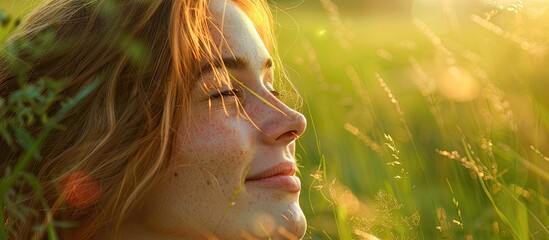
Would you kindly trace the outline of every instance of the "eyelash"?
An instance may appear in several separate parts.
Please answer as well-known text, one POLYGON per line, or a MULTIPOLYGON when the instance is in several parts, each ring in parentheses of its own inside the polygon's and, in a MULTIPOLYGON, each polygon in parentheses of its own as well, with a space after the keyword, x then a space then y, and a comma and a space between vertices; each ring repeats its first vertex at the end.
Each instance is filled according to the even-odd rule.
MULTIPOLYGON (((241 90, 234 88, 236 89, 231 89, 219 92, 211 96, 210 95, 210 99, 219 99, 223 97, 239 97, 240 93, 241 95, 241 90)), ((270 93, 274 96, 278 98, 281 94, 277 91, 275 90, 270 91, 270 93)))
POLYGON ((236 89, 231 89, 219 92, 210 96, 210 99, 219 99, 223 97, 239 97, 240 93, 241 95, 241 90, 234 88, 236 89))

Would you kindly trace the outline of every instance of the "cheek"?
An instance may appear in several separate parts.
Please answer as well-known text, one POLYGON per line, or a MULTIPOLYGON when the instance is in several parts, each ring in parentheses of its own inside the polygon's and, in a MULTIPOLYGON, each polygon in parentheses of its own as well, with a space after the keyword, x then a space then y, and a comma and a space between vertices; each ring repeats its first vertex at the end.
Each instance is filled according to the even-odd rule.
POLYGON ((225 165, 238 164, 252 154, 253 137, 247 123, 241 119, 233 119, 225 117, 217 119, 213 117, 209 119, 198 119, 199 125, 181 130, 178 133, 175 149, 175 156, 182 161, 189 163, 197 163, 219 165, 225 165))
POLYGON ((253 147, 253 139, 250 128, 246 126, 247 123, 241 119, 230 118, 223 115, 223 117, 217 117, 213 116, 202 119, 196 119, 197 125, 179 131, 176 143, 174 156, 171 162, 171 166, 173 170, 170 177, 175 183, 180 182, 183 177, 188 183, 181 187, 186 188, 193 187, 200 191, 200 188, 218 188, 234 190, 239 187, 243 176, 249 164, 253 159, 254 154, 253 147))
MULTIPOLYGON (((198 166, 189 165, 173 170, 166 187, 169 191, 165 193, 170 197, 166 198, 173 202, 166 205, 171 206, 185 206, 184 211, 183 212, 189 215, 182 217, 195 216, 199 216, 210 215, 214 209, 207 206, 215 206, 216 201, 224 197, 223 189, 218 187, 218 179, 209 173, 209 171, 198 166)), ((172 207, 171 210, 178 209, 178 207, 172 207)), ((176 213, 179 218, 181 213, 176 213)))
POLYGON ((164 190, 161 195, 165 202, 159 205, 171 219, 186 218, 192 219, 201 225, 209 225, 210 219, 219 219, 223 211, 230 202, 231 198, 241 185, 241 181, 247 167, 253 158, 252 143, 249 130, 241 125, 245 122, 224 118, 224 121, 215 121, 216 119, 203 120, 201 125, 191 128, 186 128, 186 132, 179 131, 176 142, 175 153, 171 161, 171 167, 166 176, 164 190), (181 211, 173 211, 175 209, 181 211))

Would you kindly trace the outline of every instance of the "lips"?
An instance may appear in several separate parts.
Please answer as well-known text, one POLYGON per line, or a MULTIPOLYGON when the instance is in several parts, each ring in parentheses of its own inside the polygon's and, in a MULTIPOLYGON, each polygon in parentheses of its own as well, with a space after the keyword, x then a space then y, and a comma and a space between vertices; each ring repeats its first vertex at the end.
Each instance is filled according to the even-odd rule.
POLYGON ((263 188, 274 189, 278 189, 283 190, 294 193, 299 192, 301 188, 301 183, 299 178, 295 176, 296 168, 295 164, 291 162, 285 162, 274 166, 256 174, 251 175, 245 179, 245 183, 249 185, 263 188))

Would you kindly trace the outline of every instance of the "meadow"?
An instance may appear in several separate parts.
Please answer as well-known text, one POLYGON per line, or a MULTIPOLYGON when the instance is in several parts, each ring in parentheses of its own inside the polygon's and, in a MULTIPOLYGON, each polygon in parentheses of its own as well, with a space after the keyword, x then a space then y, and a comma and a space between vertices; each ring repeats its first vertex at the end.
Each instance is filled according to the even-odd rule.
MULTIPOLYGON (((308 220, 306 239, 452 239, 549 239, 549 73, 548 49, 549 39, 549 3, 542 0, 517 1, 435 0, 393 1, 391 6, 360 4, 361 1, 301 1, 285 0, 273 3, 279 44, 278 53, 283 60, 287 74, 302 98, 289 98, 288 102, 303 111, 308 119, 308 131, 299 139, 297 155, 302 182, 301 203, 308 220)), ((31 0, 0 0, 0 9, 20 17, 32 7, 31 0)), ((291 91, 290 85, 280 84, 280 88, 291 91)))
POLYGON ((397 11, 373 12, 352 1, 343 2, 322 0, 293 5, 285 1, 278 6, 285 11, 278 12, 281 52, 290 77, 303 97, 302 108, 309 118, 309 130, 301 140, 302 178, 308 188, 303 194, 302 205, 307 212, 310 227, 308 237, 312 239, 368 239, 373 235, 383 239, 545 239, 549 237, 548 193, 549 177, 548 139, 549 115, 547 48, 547 3, 540 1, 471 1, 417 1, 407 9, 397 11))

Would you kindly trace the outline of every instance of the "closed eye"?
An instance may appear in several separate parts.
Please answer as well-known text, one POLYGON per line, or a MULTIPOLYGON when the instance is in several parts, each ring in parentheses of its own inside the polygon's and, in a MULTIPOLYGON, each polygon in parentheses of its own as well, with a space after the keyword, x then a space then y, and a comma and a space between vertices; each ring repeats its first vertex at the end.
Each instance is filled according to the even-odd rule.
POLYGON ((220 91, 214 94, 209 97, 211 99, 220 99, 224 97, 239 97, 241 90, 234 88, 236 89, 229 89, 224 91, 220 91))

